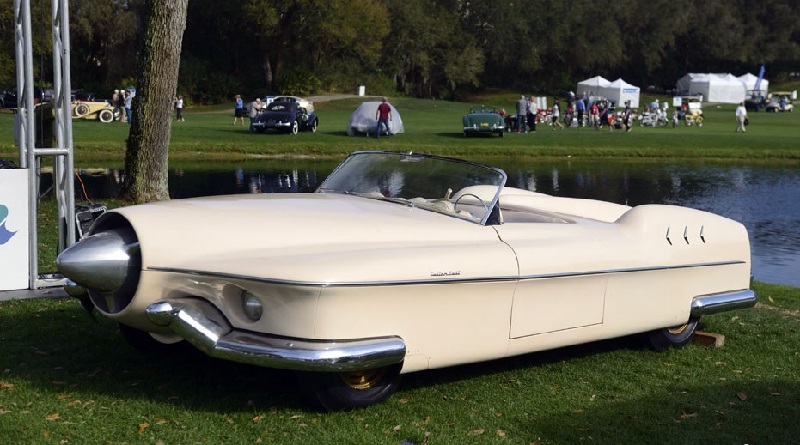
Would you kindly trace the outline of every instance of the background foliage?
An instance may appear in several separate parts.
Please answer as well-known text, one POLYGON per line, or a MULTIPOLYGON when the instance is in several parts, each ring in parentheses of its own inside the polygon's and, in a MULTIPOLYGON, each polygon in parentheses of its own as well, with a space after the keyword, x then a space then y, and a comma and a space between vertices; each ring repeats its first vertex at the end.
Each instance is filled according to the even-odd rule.
MULTIPOLYGON (((365 85, 370 94, 401 94, 429 98, 456 98, 479 89, 496 87, 551 94, 572 88, 578 80, 598 75, 611 79, 621 78, 652 91, 671 88, 687 72, 757 73, 760 64, 766 64, 769 80, 783 80, 800 69, 800 11, 791 0, 712 0, 697 2, 678 0, 630 0, 609 3, 538 1, 533 2, 444 0, 244 0, 233 2, 190 0, 183 46, 179 92, 192 102, 228 101, 236 92, 248 96, 276 93, 308 94, 321 91, 354 93, 358 85, 365 85)), ((142 0, 70 0, 73 86, 104 94, 130 83, 142 34, 142 0)), ((31 0, 37 79, 51 79, 50 0, 31 0)), ((13 1, 0 1, 0 88, 15 84, 13 1)))

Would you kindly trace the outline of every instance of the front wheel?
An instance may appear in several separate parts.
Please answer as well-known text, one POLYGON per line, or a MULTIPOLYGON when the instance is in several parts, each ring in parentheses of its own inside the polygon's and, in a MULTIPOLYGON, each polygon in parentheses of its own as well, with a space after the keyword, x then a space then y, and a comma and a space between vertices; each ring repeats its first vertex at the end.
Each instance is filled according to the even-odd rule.
POLYGON ((656 351, 660 352, 665 351, 670 348, 679 348, 684 346, 689 343, 692 339, 699 323, 699 317, 693 317, 683 324, 675 327, 658 329, 647 333, 647 340, 650 347, 656 351))
POLYGON ((319 120, 315 119, 309 128, 310 132, 314 133, 317 131, 318 125, 318 121, 319 120))
POLYGON ((129 345, 141 353, 145 354, 164 355, 176 352, 176 349, 183 346, 181 341, 170 343, 165 343, 157 341, 150 333, 119 323, 118 327, 121 335, 129 345))
POLYGON ((399 384, 399 375, 402 367, 402 363, 384 367, 360 371, 336 373, 332 372, 298 372, 296 376, 298 385, 301 392, 314 407, 330 411, 363 408, 384 401, 395 392, 399 384))
POLYGON ((113 121, 114 119, 114 115, 112 111, 108 109, 104 109, 99 112, 98 117, 99 120, 104 123, 109 123, 113 121))

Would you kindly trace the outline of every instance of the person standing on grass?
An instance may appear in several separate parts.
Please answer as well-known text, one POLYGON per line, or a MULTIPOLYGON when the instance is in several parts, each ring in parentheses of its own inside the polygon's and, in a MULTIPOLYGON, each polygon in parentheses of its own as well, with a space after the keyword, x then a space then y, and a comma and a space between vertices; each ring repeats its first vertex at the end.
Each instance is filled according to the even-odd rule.
POLYGON ((132 101, 133 97, 130 90, 125 90, 124 95, 125 117, 130 126, 132 119, 132 101))
POLYGON ((183 110, 183 101, 182 96, 177 96, 175 100, 176 117, 176 121, 182 122, 185 121, 182 114, 183 110))
POLYGON ((594 129, 599 130, 600 124, 599 118, 600 120, 599 108, 596 102, 592 102, 589 108, 589 120, 590 126, 596 128, 594 129))
POLYGON ((516 131, 519 133, 525 131, 525 125, 526 111, 528 104, 523 94, 516 103, 516 113, 515 117, 516 125, 516 131))
POLYGON ((586 108, 585 103, 582 99, 578 99, 575 105, 575 109, 577 113, 578 126, 581 127, 585 126, 584 125, 584 121, 585 109, 586 108))
POLYGON ((556 126, 563 130, 563 126, 559 120, 560 114, 560 109, 559 104, 557 100, 555 100, 552 109, 552 126, 551 128, 554 132, 556 126))
POLYGON ((377 122, 376 131, 376 138, 380 138, 381 126, 385 127, 388 136, 391 137, 392 135, 390 128, 389 123, 392 119, 392 113, 391 108, 387 101, 386 97, 383 97, 382 101, 379 105, 376 111, 376 118, 377 122))
POLYGON ((536 115, 538 112, 538 107, 532 96, 529 96, 527 102, 527 120, 529 132, 534 133, 536 130, 536 115))
POLYGON ((237 119, 241 119, 241 125, 244 126, 244 104, 242 99, 240 95, 236 95, 235 98, 234 119, 232 125, 236 126, 237 119))
POLYGON ((747 111, 742 101, 736 108, 735 114, 737 123, 736 131, 737 133, 741 130, 742 134, 746 132, 747 111))

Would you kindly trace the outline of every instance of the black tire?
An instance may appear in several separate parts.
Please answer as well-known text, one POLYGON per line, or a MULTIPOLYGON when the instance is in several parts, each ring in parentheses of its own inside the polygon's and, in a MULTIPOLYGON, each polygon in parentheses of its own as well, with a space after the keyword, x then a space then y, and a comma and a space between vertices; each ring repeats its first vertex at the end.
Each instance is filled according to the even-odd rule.
POLYGON ((112 111, 107 109, 102 109, 98 114, 98 118, 101 122, 105 123, 109 123, 113 121, 114 119, 114 115, 112 111))
POLYGON ((499 131, 501 132, 498 132, 499 137, 502 138, 504 137, 504 131, 499 131))
POLYGON ((680 348, 691 342, 699 323, 700 317, 695 317, 689 319, 685 324, 669 328, 658 329, 647 333, 647 340, 650 347, 656 351, 661 352, 671 348, 680 348))
POLYGON ((256 127, 256 132, 260 133, 264 133, 266 130, 266 128, 264 127, 256 127))
POLYGON ((318 119, 314 119, 313 123, 309 126, 309 131, 313 133, 314 133, 317 131, 318 125, 318 119))
POLYGON ((75 108, 74 112, 77 117, 81 117, 86 115, 90 112, 89 106, 83 103, 78 103, 75 108))
POLYGON ((291 134, 295 135, 298 133, 299 129, 299 124, 297 120, 295 120, 292 124, 290 131, 291 134))
POLYGON ((362 408, 381 402, 389 398, 396 390, 399 384, 399 374, 402 367, 402 362, 391 366, 358 372, 337 373, 319 372, 298 372, 296 376, 300 391, 309 402, 317 408, 329 411, 362 408))
POLYGON ((145 354, 166 354, 174 352, 181 344, 186 343, 182 341, 172 344, 162 343, 153 338, 149 333, 123 324, 118 324, 120 333, 128 344, 138 351, 145 354))

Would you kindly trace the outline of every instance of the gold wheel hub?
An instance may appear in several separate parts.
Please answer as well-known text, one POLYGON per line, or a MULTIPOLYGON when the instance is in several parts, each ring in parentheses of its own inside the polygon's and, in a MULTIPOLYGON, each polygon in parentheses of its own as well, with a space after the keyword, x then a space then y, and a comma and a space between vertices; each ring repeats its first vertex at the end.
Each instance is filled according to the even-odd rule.
POLYGON ((668 328, 668 332, 673 335, 679 335, 683 333, 688 327, 688 323, 685 323, 685 324, 678 326, 670 328, 668 328))
POLYGON ((341 373, 340 372, 340 377, 345 384, 351 388, 359 390, 369 389, 381 381, 386 372, 386 368, 378 368, 369 370, 341 373))

